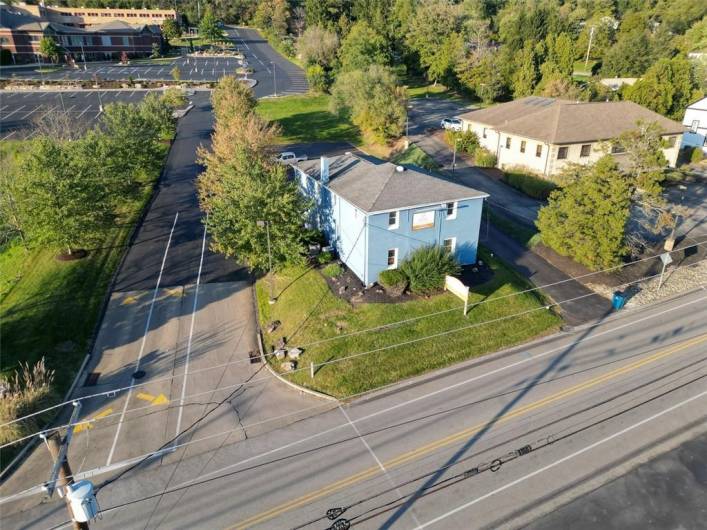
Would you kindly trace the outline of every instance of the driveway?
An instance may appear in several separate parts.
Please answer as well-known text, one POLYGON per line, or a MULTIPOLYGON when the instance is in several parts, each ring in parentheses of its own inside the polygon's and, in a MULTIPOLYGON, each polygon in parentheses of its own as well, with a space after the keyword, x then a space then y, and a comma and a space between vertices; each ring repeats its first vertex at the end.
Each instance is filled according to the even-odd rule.
MULTIPOLYGON (((427 98, 411 99, 409 115, 411 124, 409 131, 410 140, 430 155, 445 169, 452 171, 453 153, 449 146, 437 135, 431 133, 440 131, 440 121, 445 117, 452 117, 463 113, 471 108, 451 99, 427 98)), ((474 167, 462 156, 458 154, 456 158, 455 177, 463 183, 490 195, 490 203, 528 224, 532 224, 536 218, 542 202, 529 197, 491 177, 474 167)))

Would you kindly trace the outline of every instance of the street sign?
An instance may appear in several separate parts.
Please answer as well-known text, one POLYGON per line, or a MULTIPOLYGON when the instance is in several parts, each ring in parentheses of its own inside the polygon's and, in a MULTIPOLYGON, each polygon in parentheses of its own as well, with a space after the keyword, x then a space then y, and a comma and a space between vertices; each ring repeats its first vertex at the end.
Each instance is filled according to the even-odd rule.
POLYGON ((463 314, 466 316, 468 309, 469 286, 464 285, 459 279, 447 275, 445 278, 445 284, 444 289, 447 290, 464 301, 464 305, 463 314))

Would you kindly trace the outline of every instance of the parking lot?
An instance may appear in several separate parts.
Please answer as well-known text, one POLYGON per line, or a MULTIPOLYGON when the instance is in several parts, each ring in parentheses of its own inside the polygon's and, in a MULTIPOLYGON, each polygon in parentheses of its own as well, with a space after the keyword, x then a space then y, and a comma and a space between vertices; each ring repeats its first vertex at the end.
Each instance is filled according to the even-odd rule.
POLYGON ((131 78, 137 81, 143 80, 164 81, 173 79, 172 71, 175 67, 179 68, 181 79, 195 81, 215 81, 226 75, 235 75, 240 62, 234 57, 198 57, 180 56, 170 60, 148 61, 134 61, 127 65, 123 65, 113 62, 88 63, 84 64, 78 63, 77 68, 63 66, 53 72, 44 72, 35 65, 19 68, 2 68, 2 78, 17 78, 44 81, 74 81, 91 80, 97 78, 107 80, 127 80, 131 78))
POLYGON ((100 114, 100 107, 115 102, 137 103, 151 90, 84 90, 82 91, 52 91, 0 92, 0 140, 10 140, 30 138, 36 133, 35 123, 44 115, 54 109, 60 109, 68 113, 82 126, 87 127, 94 123, 100 114))

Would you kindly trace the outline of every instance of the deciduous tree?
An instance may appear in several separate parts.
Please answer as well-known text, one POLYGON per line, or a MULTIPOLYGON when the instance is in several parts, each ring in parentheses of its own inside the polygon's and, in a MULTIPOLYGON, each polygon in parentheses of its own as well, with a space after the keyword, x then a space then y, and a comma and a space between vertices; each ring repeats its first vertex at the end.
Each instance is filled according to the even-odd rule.
POLYGON ((343 40, 339 52, 339 56, 342 72, 347 72, 355 70, 362 70, 373 64, 383 65, 388 65, 390 58, 386 40, 383 36, 378 34, 365 22, 358 22, 352 26, 348 34, 343 40))
POLYGON ((297 51, 302 61, 306 64, 317 64, 326 67, 330 67, 334 64, 339 46, 338 36, 332 31, 328 30, 321 26, 314 25, 307 28, 302 35, 297 41, 297 51))

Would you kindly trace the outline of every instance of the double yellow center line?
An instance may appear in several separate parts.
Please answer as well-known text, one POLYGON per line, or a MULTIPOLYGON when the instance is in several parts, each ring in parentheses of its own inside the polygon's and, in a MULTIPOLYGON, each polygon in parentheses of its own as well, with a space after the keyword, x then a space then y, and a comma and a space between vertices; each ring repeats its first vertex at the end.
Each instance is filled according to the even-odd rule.
MULTIPOLYGON (((560 391, 547 397, 512 410, 495 420, 495 424, 503 423, 584 391, 628 373, 673 354, 703 343, 707 341, 707 333, 677 344, 634 362, 587 381, 560 391)), ((343 489, 378 475, 382 471, 380 466, 373 466, 358 473, 351 475, 312 492, 255 515, 239 523, 233 528, 246 529, 269 520, 289 511, 305 505, 343 489)), ((407 463, 440 449, 465 439, 481 430, 488 424, 488 420, 448 436, 429 443, 402 454, 383 463, 384 469, 390 469, 407 463)))

